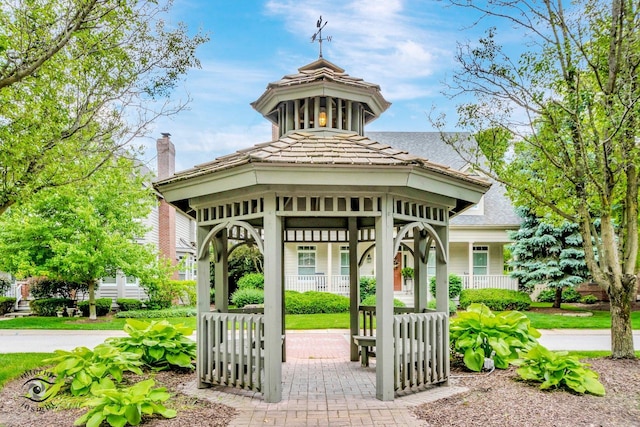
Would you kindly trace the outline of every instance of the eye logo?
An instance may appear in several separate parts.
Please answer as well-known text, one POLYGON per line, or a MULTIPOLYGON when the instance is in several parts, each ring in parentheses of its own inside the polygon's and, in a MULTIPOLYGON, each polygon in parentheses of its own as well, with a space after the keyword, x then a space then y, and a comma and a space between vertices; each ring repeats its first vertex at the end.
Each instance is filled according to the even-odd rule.
POLYGON ((40 402, 44 401, 48 397, 46 394, 47 391, 54 383, 50 378, 34 377, 25 382, 22 387, 25 392, 22 396, 34 402, 40 402))

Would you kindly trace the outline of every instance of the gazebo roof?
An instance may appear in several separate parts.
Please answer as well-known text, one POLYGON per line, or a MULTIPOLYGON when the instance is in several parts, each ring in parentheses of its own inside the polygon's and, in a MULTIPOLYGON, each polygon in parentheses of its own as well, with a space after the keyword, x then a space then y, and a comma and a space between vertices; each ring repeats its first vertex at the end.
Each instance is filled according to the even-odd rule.
POLYGON ((288 133, 276 141, 259 144, 216 159, 210 162, 197 165, 190 169, 180 172, 166 179, 156 182, 157 187, 219 172, 250 163, 310 165, 329 166, 333 165, 356 166, 415 166, 430 172, 489 188, 491 184, 485 180, 441 164, 436 163, 354 133, 326 132, 299 132, 288 133))

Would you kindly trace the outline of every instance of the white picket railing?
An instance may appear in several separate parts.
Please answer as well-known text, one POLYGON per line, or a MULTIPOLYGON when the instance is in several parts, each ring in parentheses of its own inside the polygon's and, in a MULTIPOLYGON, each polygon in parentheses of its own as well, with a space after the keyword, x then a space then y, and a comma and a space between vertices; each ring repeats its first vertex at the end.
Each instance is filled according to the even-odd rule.
POLYGON ((440 383, 448 381, 450 372, 449 363, 448 318, 447 313, 432 312, 428 313, 414 313, 394 315, 393 333, 394 339, 394 390, 408 390, 414 387, 440 383))
POLYGON ((518 280, 506 275, 475 275, 471 277, 471 281, 469 275, 462 275, 463 287, 465 289, 475 289, 494 288, 514 290, 518 290, 518 280))
POLYGON ((263 347, 264 331, 263 314, 213 313, 204 313, 200 315, 198 331, 198 373, 201 382, 216 385, 222 385, 256 391, 261 391, 262 387, 264 364, 264 351, 263 347))
POLYGON ((285 290, 291 290, 300 292, 313 291, 328 292, 336 294, 348 296, 350 287, 349 284, 349 275, 334 275, 328 276, 321 274, 316 275, 289 275, 285 276, 285 290))

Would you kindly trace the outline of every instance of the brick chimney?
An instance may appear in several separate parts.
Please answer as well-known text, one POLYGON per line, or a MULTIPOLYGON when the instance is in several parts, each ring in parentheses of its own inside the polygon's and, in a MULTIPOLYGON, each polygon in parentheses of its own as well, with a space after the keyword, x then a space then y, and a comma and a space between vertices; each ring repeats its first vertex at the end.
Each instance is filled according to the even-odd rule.
MULTIPOLYGON (((175 208, 169 204, 163 199, 161 199, 158 211, 158 244, 161 257, 168 259, 173 265, 177 264, 176 253, 176 229, 175 208)), ((162 138, 157 139, 157 167, 158 179, 164 179, 172 176, 175 172, 175 145, 171 142, 169 133, 162 133, 162 138)), ((178 272, 176 271, 171 279, 178 279, 178 272)))

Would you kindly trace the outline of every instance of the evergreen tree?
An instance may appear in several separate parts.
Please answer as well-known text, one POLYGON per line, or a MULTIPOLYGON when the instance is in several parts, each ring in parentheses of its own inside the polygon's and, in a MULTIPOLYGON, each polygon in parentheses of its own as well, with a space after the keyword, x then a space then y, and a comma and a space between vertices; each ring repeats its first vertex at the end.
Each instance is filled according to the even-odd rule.
POLYGON ((542 220, 534 215, 526 208, 518 208, 518 214, 524 219, 519 230, 511 233, 510 237, 516 242, 511 247, 513 258, 512 264, 513 270, 511 276, 518 279, 521 287, 530 292, 536 284, 544 284, 556 291, 554 307, 560 308, 562 292, 564 288, 577 286, 589 277, 588 269, 584 260, 585 255, 582 246, 582 238, 579 232, 579 225, 565 221, 558 225, 542 220))

